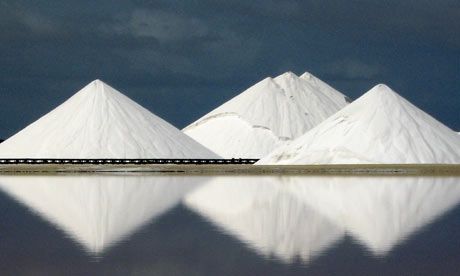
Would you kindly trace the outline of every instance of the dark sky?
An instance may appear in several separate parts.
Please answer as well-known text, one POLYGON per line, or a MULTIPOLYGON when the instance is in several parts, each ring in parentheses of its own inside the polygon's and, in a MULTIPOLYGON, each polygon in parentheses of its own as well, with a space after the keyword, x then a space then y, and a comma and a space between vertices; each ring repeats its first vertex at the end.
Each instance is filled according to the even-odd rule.
POLYGON ((277 1, 273 0, 135 1, 98 1, 0 0, 0 137, 6 138, 49 111, 91 81, 100 78, 160 116, 181 128, 261 79, 288 71, 300 74, 308 70, 352 98, 356 98, 376 84, 385 83, 415 104, 453 129, 460 130, 460 0, 348 0, 297 0, 277 1))

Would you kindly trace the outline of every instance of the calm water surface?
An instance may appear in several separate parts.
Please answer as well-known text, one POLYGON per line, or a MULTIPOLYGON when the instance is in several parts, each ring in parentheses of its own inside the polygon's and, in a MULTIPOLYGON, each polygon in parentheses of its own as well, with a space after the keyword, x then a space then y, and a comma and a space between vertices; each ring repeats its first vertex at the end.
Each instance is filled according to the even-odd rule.
POLYGON ((460 178, 426 177, 282 177, 269 176, 253 177, 244 176, 214 177, 121 174, 117 175, 31 176, 0 176, 0 275, 460 275, 460 178))

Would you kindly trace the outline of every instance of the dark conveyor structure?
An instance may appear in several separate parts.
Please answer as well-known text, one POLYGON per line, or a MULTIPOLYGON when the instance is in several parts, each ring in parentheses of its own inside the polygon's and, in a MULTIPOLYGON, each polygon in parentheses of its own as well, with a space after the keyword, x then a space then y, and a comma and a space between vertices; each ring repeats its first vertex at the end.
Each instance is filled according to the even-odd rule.
POLYGON ((72 159, 35 158, 22 158, 20 159, 0 159, 0 164, 182 164, 180 165, 188 164, 192 165, 211 164, 253 164, 260 159, 243 159, 239 158, 225 159, 72 159))

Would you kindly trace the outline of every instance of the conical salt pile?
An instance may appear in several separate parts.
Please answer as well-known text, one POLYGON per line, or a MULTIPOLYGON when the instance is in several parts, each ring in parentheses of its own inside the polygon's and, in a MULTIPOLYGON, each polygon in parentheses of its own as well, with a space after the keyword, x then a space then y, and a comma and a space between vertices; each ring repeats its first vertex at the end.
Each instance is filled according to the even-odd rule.
POLYGON ((207 149, 174 127, 100 80, 95 80, 89 84, 65 102, 24 129, 7 140, 0 144, 0 158, 160 158, 217 158, 216 154, 207 149))
POLYGON ((354 163, 460 163, 460 140, 455 132, 416 107, 385 85, 379 84, 358 99, 291 143, 277 149, 266 157, 260 160, 257 164, 329 164, 354 163))

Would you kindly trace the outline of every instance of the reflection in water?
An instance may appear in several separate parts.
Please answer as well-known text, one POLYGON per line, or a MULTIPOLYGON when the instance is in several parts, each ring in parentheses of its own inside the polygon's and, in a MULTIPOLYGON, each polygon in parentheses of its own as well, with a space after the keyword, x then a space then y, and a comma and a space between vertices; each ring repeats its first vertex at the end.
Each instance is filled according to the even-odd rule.
MULTIPOLYGON (((64 231, 88 251, 99 256, 113 244, 125 240, 141 228, 166 213, 179 203, 184 202, 188 209, 179 208, 177 212, 171 212, 173 218, 160 230, 146 233, 141 243, 153 242, 143 252, 132 239, 126 248, 141 252, 132 259, 151 265, 153 259, 166 254, 166 260, 184 255, 184 267, 189 267, 188 260, 196 255, 196 264, 200 264, 213 252, 228 252, 229 248, 242 247, 231 238, 229 244, 222 243, 220 233, 213 237, 205 232, 207 225, 187 209, 199 214, 230 235, 241 241, 254 251, 264 256, 272 256, 286 263, 295 262, 298 258, 304 263, 310 263, 318 256, 342 248, 344 236, 349 235, 377 256, 385 256, 396 246, 422 228, 460 203, 460 187, 459 178, 359 177, 314 177, 292 176, 272 177, 228 176, 214 177, 121 175, 26 176, 0 176, 0 189, 64 231), (201 238, 211 247, 221 246, 210 251, 205 251, 201 238), (144 258, 142 254, 148 251, 151 255, 144 258), (174 233, 168 241, 166 233, 174 233)), ((221 263, 229 262, 224 256, 221 263)), ((219 257, 209 258, 219 262, 219 257)), ((15 255, 8 252, 4 256, 15 255)), ((216 264, 208 267, 221 267, 216 264)))
POLYGON ((291 261, 298 255, 306 262, 313 256, 320 253, 328 248, 345 233, 350 234, 377 255, 385 255, 397 244, 450 209, 456 206, 460 201, 460 184, 457 178, 353 177, 253 177, 223 177, 215 179, 186 196, 186 204, 232 235, 243 241, 264 255, 273 254, 282 260, 291 261))
POLYGON ((459 178, 426 177, 415 178, 409 177, 320 177, 313 178, 291 177, 284 179, 284 186, 290 193, 311 206, 360 241, 376 255, 385 255, 399 242, 406 239, 417 230, 431 222, 441 215, 457 205, 460 201, 460 185, 459 178))
POLYGON ((1 176, 0 181, 0 188, 5 192, 63 230, 71 237, 84 246, 90 253, 97 254, 101 253, 111 245, 120 241, 133 233, 142 226, 151 221, 179 203, 182 197, 188 192, 195 188, 202 179, 194 177, 162 176, 149 177, 145 176, 133 176, 113 175, 109 176, 91 175, 77 175, 75 176, 1 176))
POLYGON ((271 177, 218 177, 188 195, 185 200, 187 206, 201 214, 219 226, 225 231, 235 236, 265 256, 273 255, 279 259, 288 262, 299 257, 303 262, 307 262, 313 257, 320 253, 342 237, 342 231, 328 219, 310 206, 306 204, 283 188, 279 179, 271 177))

